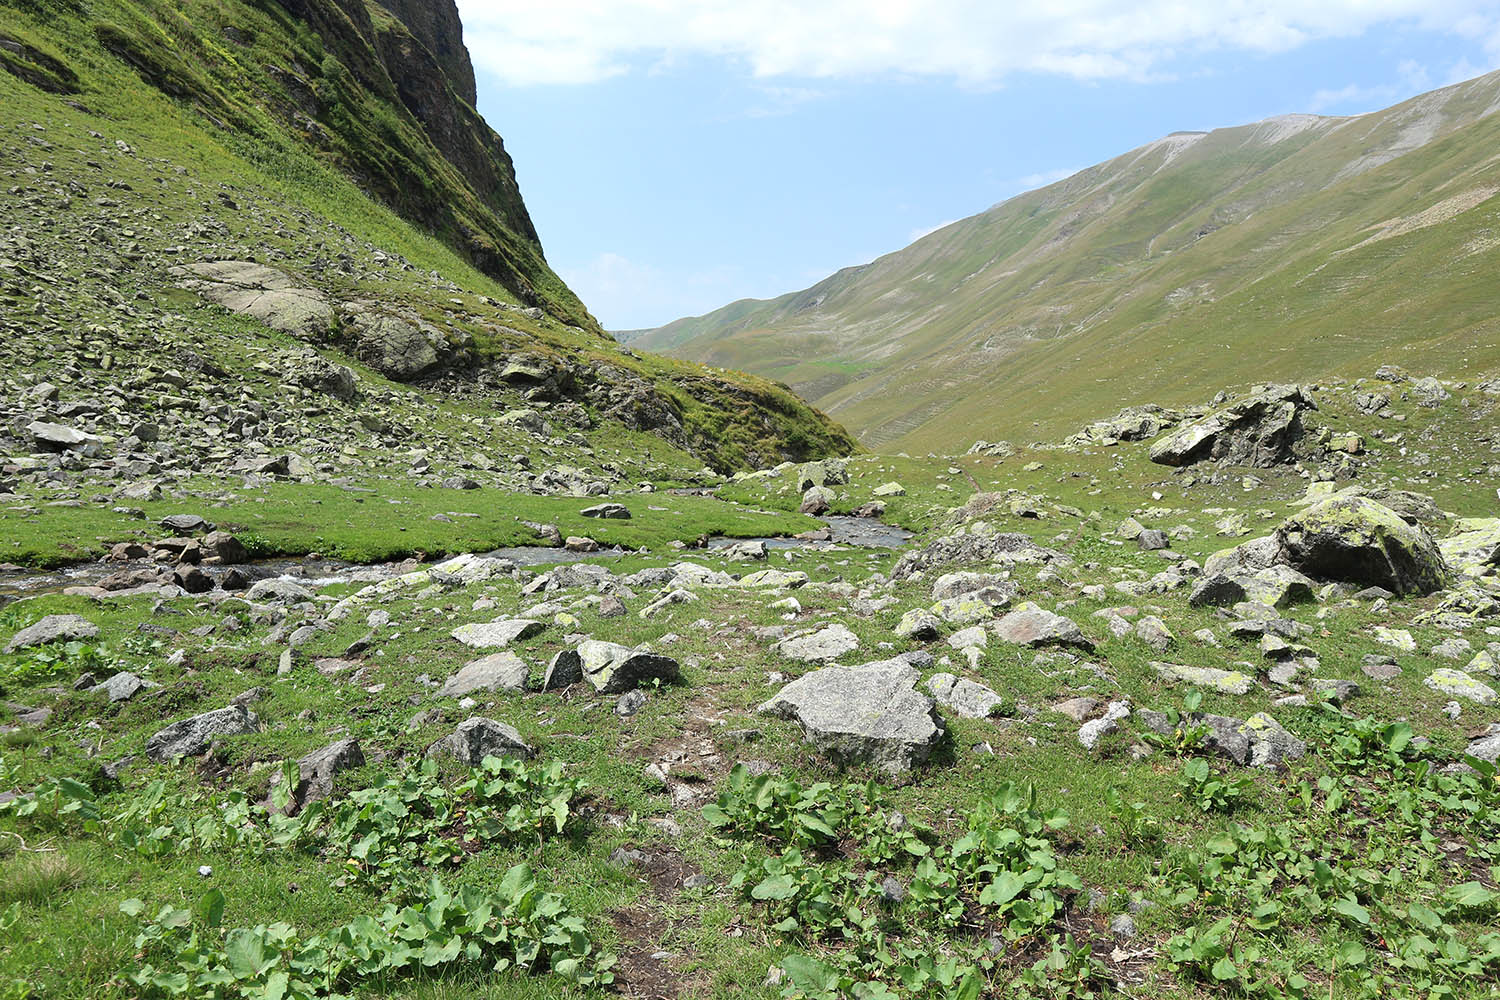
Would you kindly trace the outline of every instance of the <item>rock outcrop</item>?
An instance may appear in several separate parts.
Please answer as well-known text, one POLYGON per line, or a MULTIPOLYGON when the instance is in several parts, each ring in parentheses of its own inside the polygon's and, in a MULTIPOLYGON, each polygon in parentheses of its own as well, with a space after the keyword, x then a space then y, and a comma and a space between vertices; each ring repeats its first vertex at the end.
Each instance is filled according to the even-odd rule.
POLYGON ((1271 467, 1290 461, 1293 456, 1293 446, 1303 435, 1302 413, 1317 408, 1309 392, 1300 385, 1268 387, 1177 430, 1151 445, 1150 457, 1153 462, 1180 467, 1207 461, 1255 467, 1271 467))

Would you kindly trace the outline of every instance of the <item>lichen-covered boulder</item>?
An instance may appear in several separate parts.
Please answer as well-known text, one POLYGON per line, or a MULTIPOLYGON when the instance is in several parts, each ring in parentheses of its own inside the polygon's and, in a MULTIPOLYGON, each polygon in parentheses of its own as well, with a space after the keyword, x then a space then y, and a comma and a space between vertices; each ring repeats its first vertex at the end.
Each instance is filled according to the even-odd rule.
POLYGON ((1397 594, 1428 594, 1446 587, 1450 573, 1439 547, 1424 529, 1407 523, 1394 511, 1368 498, 1353 496, 1336 496, 1284 521, 1276 533, 1286 563, 1312 577, 1386 588, 1397 594))
POLYGON ((1438 547, 1445 560, 1454 571, 1470 577, 1477 577, 1500 572, 1500 518, 1474 518, 1459 521, 1454 534, 1438 542, 1438 547))

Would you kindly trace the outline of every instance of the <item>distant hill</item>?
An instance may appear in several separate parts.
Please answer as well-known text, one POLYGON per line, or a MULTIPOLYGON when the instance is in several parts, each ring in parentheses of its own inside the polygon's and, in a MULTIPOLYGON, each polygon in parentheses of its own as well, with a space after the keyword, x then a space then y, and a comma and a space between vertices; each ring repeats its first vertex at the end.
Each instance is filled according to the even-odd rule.
POLYGON ((1214 132, 1179 132, 957 222, 864 266, 844 269, 809 288, 767 301, 746 300, 633 337, 634 346, 783 380, 874 448, 954 450, 978 439, 1053 437, 1132 401, 1183 403, 1253 379, 1367 374, 1387 361, 1426 371, 1460 375, 1500 364, 1500 297, 1493 291, 1500 258, 1500 73, 1422 95, 1385 111, 1347 118, 1292 115, 1214 132))

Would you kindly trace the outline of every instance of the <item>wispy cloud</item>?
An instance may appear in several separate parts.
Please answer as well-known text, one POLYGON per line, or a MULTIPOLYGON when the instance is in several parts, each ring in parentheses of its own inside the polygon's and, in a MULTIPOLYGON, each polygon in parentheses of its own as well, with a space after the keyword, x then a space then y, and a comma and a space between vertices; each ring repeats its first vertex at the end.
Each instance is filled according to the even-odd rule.
POLYGON ((1090 80, 1155 78, 1186 51, 1286 51, 1318 39, 1356 36, 1376 25, 1399 21, 1421 28, 1480 41, 1490 53, 1500 56, 1500 14, 1493 0, 1242 0, 1228 3, 1183 3, 1179 0, 1052 0, 1043 4, 999 3, 989 0, 673 0, 458 0, 471 53, 480 66, 513 85, 591 83, 627 72, 644 71, 681 55, 704 55, 739 61, 756 77, 836 78, 896 74, 949 78, 969 86, 993 85, 1016 73, 1038 73, 1090 80))

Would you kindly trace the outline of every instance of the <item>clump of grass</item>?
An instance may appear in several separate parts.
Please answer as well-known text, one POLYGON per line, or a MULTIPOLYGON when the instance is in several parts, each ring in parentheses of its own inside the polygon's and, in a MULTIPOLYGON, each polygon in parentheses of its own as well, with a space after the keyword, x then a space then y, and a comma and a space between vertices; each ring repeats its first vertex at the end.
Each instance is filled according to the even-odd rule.
POLYGON ((0 869, 0 907, 17 902, 33 905, 52 901, 57 893, 80 885, 86 879, 83 866, 62 851, 39 852, 34 850, 18 854, 0 869))

